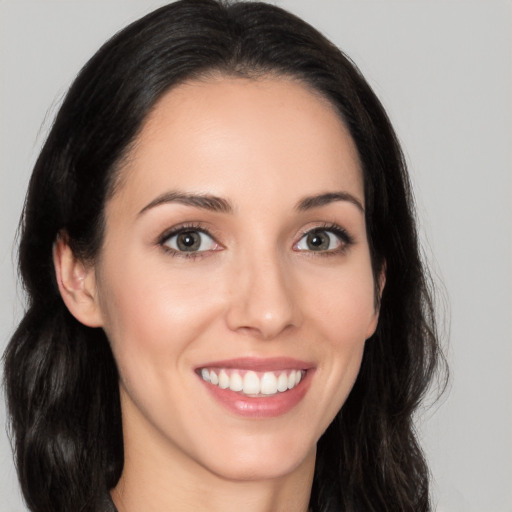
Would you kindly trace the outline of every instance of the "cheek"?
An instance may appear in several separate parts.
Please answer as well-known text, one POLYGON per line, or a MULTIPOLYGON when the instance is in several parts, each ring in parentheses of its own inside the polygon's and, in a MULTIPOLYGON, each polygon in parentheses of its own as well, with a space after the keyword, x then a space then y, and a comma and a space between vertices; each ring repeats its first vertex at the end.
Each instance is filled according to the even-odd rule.
POLYGON ((369 272, 362 280, 352 276, 348 277, 342 284, 344 291, 332 290, 332 298, 329 309, 330 321, 326 324, 330 330, 328 338, 332 348, 334 358, 339 359, 339 364, 346 366, 343 373, 345 378, 350 381, 350 388, 353 384, 359 371, 363 352, 366 341, 374 331, 378 315, 375 309, 373 280, 369 272), (336 292, 339 298, 336 302, 333 296, 336 292))
POLYGON ((335 272, 329 269, 329 275, 315 275, 309 272, 304 280, 302 294, 307 304, 304 309, 310 311, 318 329, 324 332, 324 337, 335 346, 349 348, 353 344, 362 344, 373 332, 378 316, 375 306, 374 289, 374 282, 369 259, 362 257, 352 265, 341 268, 335 272))
POLYGON ((320 354, 318 371, 323 375, 324 394, 325 398, 322 402, 325 413, 323 423, 326 428, 342 406, 351 390, 359 372, 366 340, 373 333, 378 317, 374 304, 374 284, 370 264, 361 258, 362 265, 352 265, 335 273, 331 273, 331 278, 320 280, 318 275, 307 280, 310 286, 314 281, 322 284, 314 293, 304 294, 307 301, 305 309, 309 310, 312 329, 319 337, 317 350, 320 354))
POLYGON ((127 379, 136 371, 137 375, 146 374, 147 379, 151 379, 159 367, 167 369, 180 365, 182 361, 180 357, 185 350, 219 315, 219 302, 214 293, 204 293, 211 288, 205 280, 205 276, 183 272, 171 272, 168 265, 150 260, 145 266, 127 259, 120 265, 105 265, 103 275, 110 277, 102 281, 99 289, 101 306, 104 319, 104 328, 111 345, 123 379, 127 379))

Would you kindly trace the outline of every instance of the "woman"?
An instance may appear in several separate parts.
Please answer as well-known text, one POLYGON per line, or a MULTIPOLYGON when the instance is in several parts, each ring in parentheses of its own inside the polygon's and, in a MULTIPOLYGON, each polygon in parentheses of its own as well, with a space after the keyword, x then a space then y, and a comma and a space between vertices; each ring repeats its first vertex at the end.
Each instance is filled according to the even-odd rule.
POLYGON ((5 354, 5 380, 20 482, 31 511, 106 510, 201 510, 364 511, 429 510, 428 470, 414 434, 412 415, 434 374, 440 356, 425 271, 419 258, 410 189, 401 151, 382 106, 352 63, 309 25, 277 8, 264 4, 184 0, 162 8, 126 28, 103 47, 84 68, 67 95, 34 170, 25 208, 20 246, 20 271, 29 296, 28 309, 5 354))

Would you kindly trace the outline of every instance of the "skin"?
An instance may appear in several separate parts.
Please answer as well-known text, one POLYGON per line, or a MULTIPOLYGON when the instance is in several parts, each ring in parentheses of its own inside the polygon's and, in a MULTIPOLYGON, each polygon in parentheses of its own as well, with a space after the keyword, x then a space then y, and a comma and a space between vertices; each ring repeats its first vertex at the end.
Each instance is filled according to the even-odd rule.
POLYGON ((83 323, 105 329, 119 368, 126 464, 120 481, 112 494, 120 512, 150 511, 306 511, 313 477, 316 443, 344 402, 358 374, 365 342, 374 332, 378 318, 374 300, 374 285, 365 225, 362 175, 355 145, 332 105, 297 81, 273 77, 254 80, 219 76, 180 85, 163 96, 147 119, 122 172, 120 185, 106 206, 105 240, 99 258, 92 266, 75 259, 64 237, 55 246, 55 262, 61 293, 71 312, 83 323), (206 362, 242 357, 285 357, 299 358, 314 365, 309 388, 303 399, 285 414, 269 418, 243 418, 214 400, 194 370, 206 362), (187 258, 183 252, 172 252, 173 240, 165 240, 165 232, 185 224, 204 229, 202 250, 187 258), (175 201, 162 201, 162 194, 174 192, 213 195, 229 202, 230 211, 215 211, 175 201), (311 250, 303 233, 316 228, 331 239, 329 250, 311 250), (296 207, 306 197, 341 192, 345 195, 304 210, 296 207), (325 230, 336 224, 349 234, 351 243, 325 230))

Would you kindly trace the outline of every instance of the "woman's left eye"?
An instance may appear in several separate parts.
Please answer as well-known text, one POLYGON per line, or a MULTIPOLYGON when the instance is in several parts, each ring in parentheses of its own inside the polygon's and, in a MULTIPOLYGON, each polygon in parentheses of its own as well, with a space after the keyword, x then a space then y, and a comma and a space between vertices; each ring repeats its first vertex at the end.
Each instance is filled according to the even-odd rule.
POLYGON ((336 252, 337 250, 341 250, 350 244, 351 240, 347 233, 340 229, 316 228, 304 234, 299 241, 295 244, 294 249, 298 251, 329 252, 336 252))
POLYGON ((176 252, 183 253, 195 253, 215 250, 220 247, 218 244, 211 236, 204 232, 196 229, 186 229, 178 232, 167 237, 162 243, 163 246, 176 252))

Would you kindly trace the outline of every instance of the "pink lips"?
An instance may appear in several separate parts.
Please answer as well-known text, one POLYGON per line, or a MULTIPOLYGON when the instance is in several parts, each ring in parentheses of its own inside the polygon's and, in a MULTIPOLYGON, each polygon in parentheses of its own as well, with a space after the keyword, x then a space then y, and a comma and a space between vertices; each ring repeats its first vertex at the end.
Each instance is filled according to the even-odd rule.
POLYGON ((240 392, 236 392, 229 389, 223 389, 216 385, 201 379, 203 384, 216 401, 235 414, 247 417, 262 418, 276 417, 285 414, 295 407, 306 394, 313 377, 314 364, 292 358, 273 358, 269 359, 253 358, 239 358, 228 360, 209 362, 196 368, 196 373, 200 373, 201 368, 218 369, 237 369, 242 371, 265 372, 276 372, 290 370, 303 370, 304 378, 292 389, 272 395, 247 396, 240 392))
POLYGON ((266 359, 245 357, 246 358, 240 358, 210 362, 199 366, 198 368, 206 367, 211 368, 234 368, 257 371, 274 371, 290 369, 300 369, 307 370, 313 368, 314 364, 288 357, 274 358, 270 358, 266 359))

